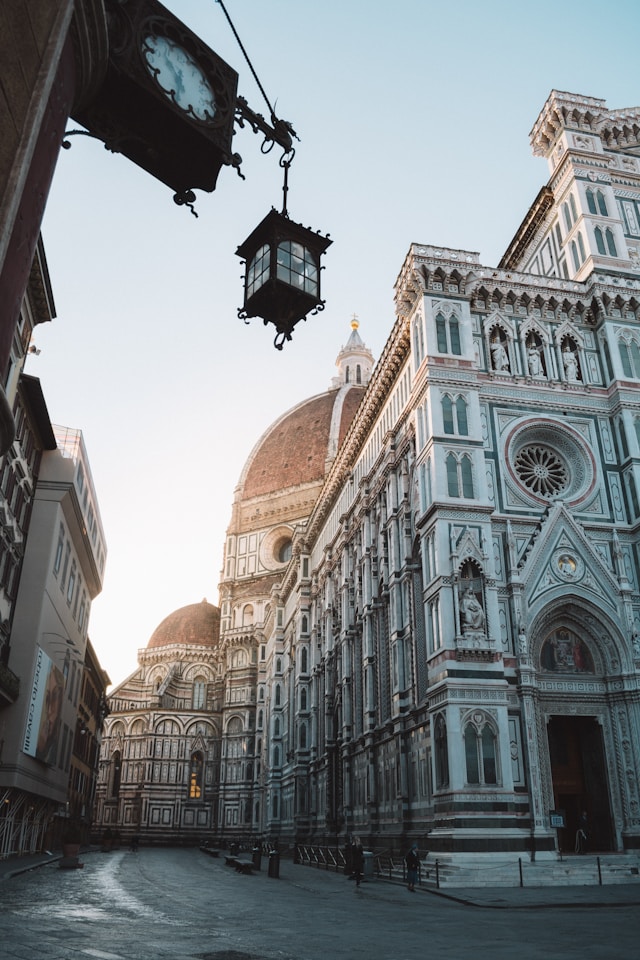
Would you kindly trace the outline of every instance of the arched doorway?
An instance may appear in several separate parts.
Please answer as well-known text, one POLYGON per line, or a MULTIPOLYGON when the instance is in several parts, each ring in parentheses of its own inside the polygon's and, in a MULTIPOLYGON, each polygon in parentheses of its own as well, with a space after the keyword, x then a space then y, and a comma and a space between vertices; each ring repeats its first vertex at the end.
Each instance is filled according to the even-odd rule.
POLYGON ((579 621, 574 606, 566 605, 562 622, 546 633, 539 654, 540 684, 545 691, 548 751, 551 779, 549 799, 554 809, 564 814, 565 827, 559 831, 559 843, 563 854, 578 852, 577 833, 585 814, 588 834, 586 848, 590 853, 615 850, 610 789, 607 767, 604 729, 609 714, 602 685, 603 667, 601 652, 594 637, 579 621))
POLYGON ((586 813, 588 826, 587 852, 602 852, 613 850, 612 823, 602 730, 596 716, 555 715, 550 717, 547 729, 555 810, 564 812, 565 828, 559 831, 559 843, 563 854, 576 852, 576 837, 582 813, 586 813))

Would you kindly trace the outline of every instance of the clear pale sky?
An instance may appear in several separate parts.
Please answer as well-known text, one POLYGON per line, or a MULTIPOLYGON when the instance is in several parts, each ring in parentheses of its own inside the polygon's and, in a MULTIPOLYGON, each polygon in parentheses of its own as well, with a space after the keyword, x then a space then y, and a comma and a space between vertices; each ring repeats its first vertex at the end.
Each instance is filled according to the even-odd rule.
MULTIPOLYGON (((171 191, 127 160, 86 137, 73 137, 71 149, 60 153, 43 229, 58 318, 36 329, 37 356, 28 358, 27 373, 40 377, 52 421, 84 431, 109 551, 104 590, 93 606, 89 634, 113 683, 121 682, 136 666, 137 652, 168 613, 205 597, 215 604, 233 492, 248 454, 268 425, 297 402, 327 389, 355 312, 364 341, 378 357, 394 322, 393 285, 411 243, 430 243, 478 252, 483 265, 496 265, 548 174, 546 162, 532 157, 527 136, 552 88, 605 99, 612 110, 640 104, 637 49, 640 7, 636 0, 518 3, 499 0, 442 4, 419 0, 374 3, 369 0, 226 0, 227 9, 270 100, 301 137, 290 173, 289 217, 332 237, 322 277, 326 311, 299 324, 281 353, 272 346, 275 330, 256 319, 245 325, 236 315, 242 300, 242 266, 234 251, 272 206, 283 205, 279 148, 263 156, 260 138, 245 127, 236 133, 233 148, 243 156, 244 182, 229 168, 222 168, 215 193, 198 193, 198 220, 173 203, 171 191)), ((239 92, 257 112, 269 113, 219 5, 213 0, 174 0, 165 4, 240 73, 239 92)))

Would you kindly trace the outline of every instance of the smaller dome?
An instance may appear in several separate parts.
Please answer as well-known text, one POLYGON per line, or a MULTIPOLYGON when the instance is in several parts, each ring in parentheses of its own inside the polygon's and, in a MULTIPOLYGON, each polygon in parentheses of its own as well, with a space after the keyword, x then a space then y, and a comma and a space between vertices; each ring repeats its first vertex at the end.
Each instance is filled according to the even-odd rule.
POLYGON ((179 609, 172 613, 163 620, 153 633, 147 645, 147 649, 151 649, 178 644, 215 647, 219 644, 220 626, 220 609, 203 599, 200 603, 192 604, 179 609))

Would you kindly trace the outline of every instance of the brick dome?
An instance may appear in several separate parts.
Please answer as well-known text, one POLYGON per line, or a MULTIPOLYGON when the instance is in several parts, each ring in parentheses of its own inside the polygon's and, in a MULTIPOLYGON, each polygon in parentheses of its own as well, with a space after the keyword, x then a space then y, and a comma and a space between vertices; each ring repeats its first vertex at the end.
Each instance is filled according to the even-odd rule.
POLYGON ((319 481, 324 478, 328 460, 333 458, 348 429, 365 391, 365 386, 353 384, 329 391, 306 400, 290 410, 269 427, 255 447, 246 464, 240 483, 239 495, 244 500, 282 491, 292 487, 319 481))
POLYGON ((195 645, 214 647, 218 645, 220 629, 220 609, 203 599, 200 603, 192 604, 179 609, 172 613, 163 620, 153 633, 147 645, 147 650, 176 644, 195 645))

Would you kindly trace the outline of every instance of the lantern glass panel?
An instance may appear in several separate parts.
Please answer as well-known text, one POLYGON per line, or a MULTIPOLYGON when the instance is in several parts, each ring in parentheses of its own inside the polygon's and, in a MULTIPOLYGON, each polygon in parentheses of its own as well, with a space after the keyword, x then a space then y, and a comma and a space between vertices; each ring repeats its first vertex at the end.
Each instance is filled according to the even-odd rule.
POLYGON ((253 295, 269 278, 270 254, 270 248, 267 243, 259 248, 249 265, 247 272, 246 287, 246 294, 247 298, 253 295))
POLYGON ((284 241, 279 244, 277 250, 277 278, 289 285, 313 296, 318 296, 318 271, 316 259, 313 253, 301 244, 291 241, 284 241))

